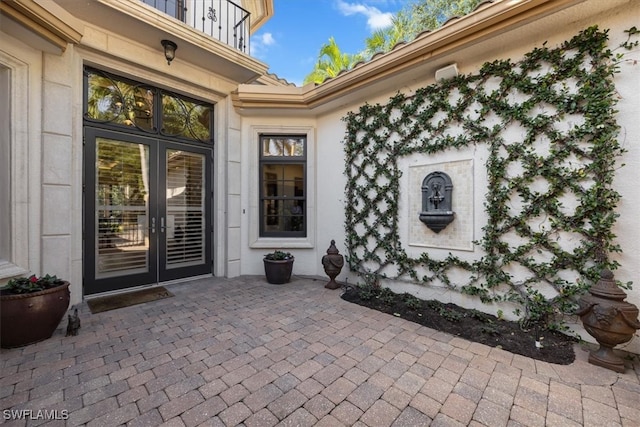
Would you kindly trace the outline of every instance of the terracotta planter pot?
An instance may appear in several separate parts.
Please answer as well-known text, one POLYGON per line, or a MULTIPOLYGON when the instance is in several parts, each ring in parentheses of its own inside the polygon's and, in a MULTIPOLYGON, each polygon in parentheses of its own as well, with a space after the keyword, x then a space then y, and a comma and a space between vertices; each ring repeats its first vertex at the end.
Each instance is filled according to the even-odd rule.
POLYGON ((37 292, 25 294, 0 295, 0 347, 5 348, 20 347, 50 338, 58 326, 68 308, 70 301, 69 283, 65 281, 63 285, 37 292))
POLYGON ((288 260, 272 260, 264 259, 265 276, 269 284, 282 284, 287 283, 290 281, 294 259, 293 258, 288 260))

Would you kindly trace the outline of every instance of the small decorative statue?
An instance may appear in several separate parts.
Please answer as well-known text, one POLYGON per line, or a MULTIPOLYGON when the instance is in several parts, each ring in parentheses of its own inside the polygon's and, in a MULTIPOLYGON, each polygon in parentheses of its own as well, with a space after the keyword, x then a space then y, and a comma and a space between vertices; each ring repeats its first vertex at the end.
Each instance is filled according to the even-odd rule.
POLYGON ((336 289, 340 288, 340 284, 335 281, 335 277, 339 275, 344 264, 344 258, 339 252, 335 245, 335 240, 331 240, 331 244, 327 251, 327 254, 322 257, 322 263, 324 267, 325 273, 329 276, 330 280, 325 286, 325 288, 332 289, 336 289))
POLYGON ((640 328, 640 323, 638 319, 639 310, 636 306, 630 303, 623 301, 627 296, 625 292, 617 286, 612 272, 605 268, 601 273, 601 279, 589 290, 590 294, 580 298, 579 303, 580 307, 577 313, 580 317, 587 332, 595 338, 600 345, 598 350, 590 353, 589 363, 600 366, 619 372, 625 372, 624 361, 613 352, 613 347, 631 340, 636 330, 640 328))
POLYGON ((81 326, 77 308, 75 308, 73 316, 70 313, 68 316, 68 323, 66 333, 65 337, 66 336, 76 336, 80 327, 81 326))

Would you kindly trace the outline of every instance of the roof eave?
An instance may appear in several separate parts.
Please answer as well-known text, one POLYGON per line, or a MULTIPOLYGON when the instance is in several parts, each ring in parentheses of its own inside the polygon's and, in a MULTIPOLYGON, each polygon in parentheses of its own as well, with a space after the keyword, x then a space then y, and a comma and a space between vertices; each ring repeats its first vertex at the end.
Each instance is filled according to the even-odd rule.
POLYGON ((82 37, 82 24, 74 18, 63 9, 54 3, 50 2, 43 2, 39 0, 4 0, 0 2, 0 13, 11 18, 54 46, 58 49, 60 53, 65 51, 69 43, 74 44, 78 44, 82 37))
POLYGON ((273 0, 254 0, 246 3, 247 10, 251 13, 250 30, 251 34, 253 34, 264 24, 273 16, 274 12, 273 0))
POLYGON ((433 60, 454 50, 477 43, 485 39, 571 6, 581 3, 587 0, 505 0, 484 7, 466 16, 452 21, 435 31, 418 36, 414 41, 397 46, 389 52, 361 65, 319 85, 310 84, 300 88, 258 86, 252 85, 240 85, 237 91, 232 97, 233 105, 240 111, 246 112, 251 109, 266 109, 315 110, 343 96, 412 68, 429 60, 433 60))

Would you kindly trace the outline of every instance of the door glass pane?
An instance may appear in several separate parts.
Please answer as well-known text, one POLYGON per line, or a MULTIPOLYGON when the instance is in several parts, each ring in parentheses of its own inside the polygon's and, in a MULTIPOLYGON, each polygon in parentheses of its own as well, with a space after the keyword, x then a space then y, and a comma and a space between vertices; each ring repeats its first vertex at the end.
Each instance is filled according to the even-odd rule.
POLYGON ((167 150, 166 164, 167 168, 166 196, 167 200, 166 214, 166 231, 165 235, 167 252, 166 259, 168 269, 204 263, 205 254, 205 196, 204 192, 205 170, 205 156, 200 154, 187 152, 179 150, 167 150))
POLYGON ((89 71, 87 79, 87 118, 104 123, 111 123, 130 127, 133 126, 145 131, 153 131, 154 112, 153 108, 155 93, 153 89, 144 85, 126 82, 108 74, 97 71, 89 71))
POLYGON ((162 131, 163 135, 184 137, 198 140, 202 142, 211 142, 210 118, 213 110, 210 105, 202 103, 198 103, 166 93, 162 93, 162 120, 163 126, 162 131))
POLYGON ((149 266, 148 201, 149 203, 149 150, 147 145, 130 143, 102 138, 97 138, 96 144, 97 154, 96 175, 96 227, 97 233, 96 244, 96 278, 103 278, 135 273, 148 272, 149 266))

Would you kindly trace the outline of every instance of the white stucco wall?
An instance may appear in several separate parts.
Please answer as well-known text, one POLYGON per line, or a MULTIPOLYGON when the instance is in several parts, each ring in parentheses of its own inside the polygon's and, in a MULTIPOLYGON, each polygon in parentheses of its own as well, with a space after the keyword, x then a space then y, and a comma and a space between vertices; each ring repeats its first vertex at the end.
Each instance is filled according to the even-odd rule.
POLYGON ((318 139, 314 119, 304 118, 244 117, 242 127, 242 156, 241 183, 242 193, 240 210, 242 235, 241 274, 264 274, 263 255, 276 249, 291 252, 295 258, 293 275, 318 275, 318 263, 316 242, 319 227, 317 221, 323 215, 324 207, 317 204, 317 191, 324 183, 319 178, 319 170, 317 162, 319 146, 323 143, 318 139), (303 238, 259 238, 258 186, 259 178, 258 172, 259 156, 258 138, 260 134, 303 134, 307 136, 306 188, 307 192, 306 207, 307 211, 307 236, 303 238))
POLYGON ((12 68, 11 83, 15 92, 12 100, 11 165, 12 172, 11 199, 13 208, 11 228, 13 244, 12 262, 18 271, 2 276, 7 277, 17 274, 53 274, 70 282, 72 305, 82 300, 81 236, 82 224, 82 145, 74 146, 74 136, 78 120, 73 113, 78 113, 78 93, 82 94, 81 69, 74 73, 74 67, 78 64, 71 45, 63 56, 38 50, 7 34, 3 34, 0 43, 0 53, 5 56, 3 62, 12 68))
MULTIPOLYGON (((620 64, 620 73, 615 78, 619 99, 617 120, 621 127, 619 141, 627 151, 619 162, 626 165, 617 170, 615 186, 622 196, 618 209, 620 216, 614 230, 622 250, 622 254, 613 254, 613 258, 619 261, 622 266, 615 272, 616 278, 624 282, 636 281, 634 289, 628 292, 627 301, 640 306, 640 238, 640 231, 637 222, 637 213, 640 209, 640 193, 637 188, 640 171, 640 100, 637 96, 639 85, 640 65, 634 62, 640 59, 640 50, 636 47, 633 52, 624 52, 627 60, 620 64)), ((614 49, 627 38, 624 30, 638 24, 637 19, 640 14, 640 2, 611 2, 612 9, 590 17, 585 11, 589 8, 578 6, 513 31, 503 33, 464 50, 455 52, 438 60, 441 64, 456 63, 462 74, 475 74, 484 62, 500 59, 518 60, 527 52, 545 42, 551 47, 557 46, 591 25, 598 24, 600 29, 609 29, 610 45, 614 49)), ((318 183, 316 196, 318 206, 317 233, 325 238, 317 243, 317 256, 322 256, 330 238, 335 238, 339 250, 344 253, 344 190, 346 182, 343 161, 336 161, 344 155, 342 144, 346 129, 341 119, 350 111, 357 111, 362 104, 386 103, 396 92, 377 93, 369 90, 366 99, 362 99, 317 118, 317 157, 318 183)), ((473 239, 482 237, 482 227, 487 220, 483 204, 487 186, 485 169, 486 151, 480 146, 469 150, 443 152, 422 160, 415 155, 399 161, 403 173, 400 205, 401 241, 410 254, 415 255, 426 249, 431 256, 444 257, 450 252, 463 259, 478 259, 478 249, 467 251, 410 246, 409 223, 409 197, 406 193, 411 166, 473 159, 473 239)), ((495 313, 499 307, 513 318, 512 307, 485 306, 471 298, 438 286, 425 287, 396 281, 384 283, 397 291, 408 291, 425 298, 435 298, 495 313)), ((434 68, 424 63, 424 79, 403 80, 401 76, 397 77, 397 91, 408 94, 421 87, 434 83, 434 68)), ((620 347, 640 354, 640 340, 637 333, 633 341, 620 347)), ((359 279, 344 270, 338 279, 352 283, 359 279)), ((575 324, 575 330, 588 340, 594 340, 575 324)), ((299 268, 311 271, 312 266, 299 268)))
POLYGON ((82 192, 77 190, 82 188, 83 177, 82 168, 82 138, 77 138, 81 131, 82 103, 82 77, 81 64, 72 47, 63 55, 46 54, 44 58, 42 160, 42 203, 41 274, 53 272, 71 283, 71 305, 82 301, 82 192))
MULTIPOLYGON (((622 251, 612 257, 620 263, 621 267, 615 271, 615 278, 623 282, 633 281, 633 289, 626 291, 628 296, 626 301, 640 307, 640 227, 637 220, 640 209, 640 192, 638 185, 640 178, 640 100, 637 93, 640 88, 640 50, 637 46, 632 52, 625 52, 625 61, 620 64, 620 73, 616 75, 615 80, 619 98, 617 119, 620 129, 618 140, 627 151, 620 161, 621 167, 617 169, 615 180, 615 188, 622 195, 617 210, 620 216, 613 231, 616 235, 622 251)), ((617 11, 600 25, 604 28, 610 28, 611 46, 617 46, 626 39, 626 35, 621 31, 638 25, 640 14, 640 2, 630 2, 628 8, 617 11)), ((637 331, 633 340, 629 343, 618 347, 640 354, 640 331, 637 331)))
POLYGON ((13 177, 11 185, 13 255, 11 265, 0 265, 0 285, 15 275, 54 274, 70 282, 71 304, 76 304, 83 300, 83 264, 87 258, 83 244, 83 66, 88 65, 126 77, 213 103, 215 112, 213 199, 214 236, 213 245, 213 274, 220 276, 239 274, 240 241, 239 216, 228 217, 227 203, 237 207, 240 193, 240 119, 230 106, 228 95, 237 86, 228 80, 180 59, 176 59, 169 68, 164 57, 156 46, 150 47, 121 37, 114 32, 86 24, 80 46, 69 44, 64 52, 45 51, 46 43, 29 39, 28 43, 0 31, 0 63, 11 70, 11 83, 14 87, 12 111, 12 165, 13 177))

